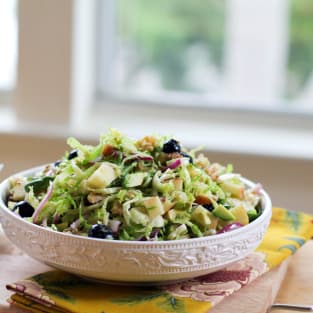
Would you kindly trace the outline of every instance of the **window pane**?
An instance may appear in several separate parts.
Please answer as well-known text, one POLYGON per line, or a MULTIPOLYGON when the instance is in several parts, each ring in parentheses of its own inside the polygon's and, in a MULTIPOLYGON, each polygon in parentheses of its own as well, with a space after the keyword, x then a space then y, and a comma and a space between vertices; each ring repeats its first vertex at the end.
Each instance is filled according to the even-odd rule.
POLYGON ((290 25, 290 42, 288 66, 288 75, 285 93, 286 97, 304 105, 313 105, 313 1, 309 0, 292 0, 291 4, 290 25))
POLYGON ((155 92, 161 90, 178 90, 197 92, 205 92, 219 88, 223 61, 223 49, 225 18, 225 1, 217 0, 211 1, 169 0, 143 0, 127 1, 119 0, 116 8, 117 12, 118 56, 116 62, 116 82, 119 87, 138 92, 155 92))
POLYGON ((272 1, 256 0, 252 1, 234 0, 144 0, 122 1, 106 0, 102 3, 111 3, 103 10, 111 14, 106 16, 108 23, 104 28, 111 30, 110 36, 105 35, 101 39, 106 42, 105 49, 106 53, 100 56, 102 66, 99 70, 107 76, 102 85, 102 89, 125 96, 134 95, 149 97, 157 101, 171 94, 179 100, 178 96, 193 96, 193 103, 205 105, 232 105, 249 107, 287 110, 291 108, 313 110, 313 0, 278 0, 272 1))
POLYGON ((0 1, 0 70, 0 103, 4 100, 10 91, 14 88, 15 84, 15 69, 16 65, 17 45, 17 1, 13 0, 6 0, 4 1, 0 1))

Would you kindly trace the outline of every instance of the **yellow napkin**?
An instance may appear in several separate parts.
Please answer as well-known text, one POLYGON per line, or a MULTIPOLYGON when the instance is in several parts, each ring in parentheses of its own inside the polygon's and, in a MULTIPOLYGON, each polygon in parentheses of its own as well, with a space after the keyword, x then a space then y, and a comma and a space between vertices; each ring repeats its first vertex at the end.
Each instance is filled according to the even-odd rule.
POLYGON ((206 312, 212 307, 237 290, 248 284, 261 275, 279 264, 298 249, 309 239, 313 237, 313 216, 302 213, 288 211, 281 208, 274 208, 271 223, 262 243, 255 251, 242 260, 218 272, 172 285, 162 287, 148 288, 112 286, 85 281, 73 275, 60 271, 52 271, 41 274, 7 285, 8 289, 15 292, 10 299, 11 303, 31 312, 88 313, 114 313, 118 312, 129 313, 164 313, 177 312, 188 313, 195 312, 202 313, 206 312))

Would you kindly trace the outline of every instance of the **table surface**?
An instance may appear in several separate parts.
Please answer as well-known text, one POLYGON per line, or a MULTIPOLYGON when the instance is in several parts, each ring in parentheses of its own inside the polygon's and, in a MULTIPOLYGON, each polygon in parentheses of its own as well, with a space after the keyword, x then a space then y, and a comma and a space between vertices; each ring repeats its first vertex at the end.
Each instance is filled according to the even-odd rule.
MULTIPOLYGON (((270 295, 277 294, 273 291, 273 287, 271 282, 284 277, 283 283, 275 283, 280 289, 275 300, 276 303, 288 303, 313 305, 313 268, 312 264, 313 256, 313 241, 309 241, 298 251, 291 257, 289 262, 279 268, 265 275, 257 280, 248 287, 241 290, 222 302, 222 303, 212 310, 212 312, 229 312, 228 308, 233 306, 239 298, 242 306, 239 310, 238 306, 235 312, 242 313, 254 312, 261 313, 265 313, 266 303, 261 308, 247 311, 248 303, 243 302, 242 299, 247 299, 248 293, 252 304, 257 302, 257 294, 261 291, 261 297, 258 298, 263 300, 268 298, 271 303, 275 299, 270 299, 270 295)), ((12 245, 5 237, 1 231, 1 225, 0 227, 0 312, 16 313, 21 311, 9 307, 6 301, 10 294, 5 288, 5 284, 49 269, 49 267, 34 260, 25 255, 17 248, 12 245)), ((291 311, 280 310, 276 310, 272 312, 282 313, 286 313, 291 311)))

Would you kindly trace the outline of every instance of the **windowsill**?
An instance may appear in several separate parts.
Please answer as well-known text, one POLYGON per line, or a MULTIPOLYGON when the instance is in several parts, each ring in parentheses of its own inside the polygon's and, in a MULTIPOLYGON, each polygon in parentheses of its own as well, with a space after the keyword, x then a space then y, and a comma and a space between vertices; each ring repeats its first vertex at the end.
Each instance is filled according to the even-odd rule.
POLYGON ((90 112, 87 119, 89 123, 80 123, 80 130, 88 136, 95 136, 105 128, 116 128, 136 138, 141 137, 145 134, 157 133, 173 135, 190 147, 202 146, 206 149, 212 151, 254 155, 295 159, 313 160, 313 134, 312 116, 283 114, 264 112, 252 112, 234 111, 203 108, 170 107, 158 106, 147 108, 147 105, 129 105, 117 103, 110 106, 106 103, 105 105, 98 104, 95 110, 90 112))
POLYGON ((79 122, 77 127, 66 128, 54 125, 27 125, 17 121, 10 109, 0 107, 0 132, 19 134, 25 134, 64 138, 70 135, 79 137, 83 140, 97 140, 99 133, 103 133, 107 128, 114 127, 135 138, 139 138, 147 134, 159 133, 172 135, 184 142, 185 146, 194 147, 201 146, 205 149, 211 151, 284 158, 304 160, 313 160, 313 130, 311 120, 299 117, 295 118, 286 116, 254 114, 249 113, 245 114, 225 111, 183 108, 172 108, 157 107, 149 109, 145 106, 128 106, 119 104, 108 106, 100 106, 85 116, 83 122, 79 122))

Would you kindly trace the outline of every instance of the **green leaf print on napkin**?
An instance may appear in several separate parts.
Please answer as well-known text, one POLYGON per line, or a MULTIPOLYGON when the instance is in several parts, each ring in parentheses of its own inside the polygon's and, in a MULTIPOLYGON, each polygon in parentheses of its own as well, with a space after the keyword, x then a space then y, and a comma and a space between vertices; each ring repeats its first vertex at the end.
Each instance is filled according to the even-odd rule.
POLYGON ((166 312, 172 313, 185 313, 186 311, 183 301, 175 298, 166 292, 156 290, 152 293, 148 293, 136 294, 121 298, 116 298, 111 300, 112 303, 122 305, 134 305, 159 299, 156 303, 157 306, 166 312))

